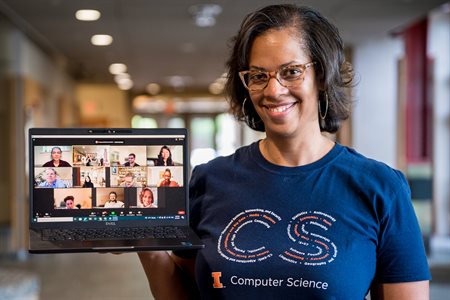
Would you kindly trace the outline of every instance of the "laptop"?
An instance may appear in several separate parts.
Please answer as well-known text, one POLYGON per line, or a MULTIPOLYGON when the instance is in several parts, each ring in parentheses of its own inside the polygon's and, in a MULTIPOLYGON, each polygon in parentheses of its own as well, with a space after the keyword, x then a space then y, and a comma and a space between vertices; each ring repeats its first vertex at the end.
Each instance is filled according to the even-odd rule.
POLYGON ((188 134, 186 129, 176 129, 72 128, 31 128, 29 132, 29 176, 30 180, 29 231, 29 253, 113 252, 199 249, 205 247, 198 237, 189 227, 188 182, 189 167, 188 152, 188 134))

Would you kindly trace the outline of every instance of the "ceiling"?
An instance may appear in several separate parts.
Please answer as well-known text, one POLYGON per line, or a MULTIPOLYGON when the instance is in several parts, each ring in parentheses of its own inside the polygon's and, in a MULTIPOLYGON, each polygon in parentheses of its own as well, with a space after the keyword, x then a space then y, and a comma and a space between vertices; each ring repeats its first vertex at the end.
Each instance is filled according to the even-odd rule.
MULTIPOLYGON (((87 82, 114 83, 113 77, 107 70, 111 63, 125 63, 134 85, 132 91, 137 94, 143 92, 148 83, 155 82, 162 86, 162 91, 169 91, 173 79, 178 78, 187 90, 207 90, 208 85, 221 76, 225 69, 224 65, 228 55, 230 38, 235 34, 243 18, 247 13, 265 5, 278 2, 274 0, 217 0, 213 2, 222 6, 222 11, 217 17, 215 27, 196 27, 188 7, 202 2, 191 0, 39 0, 0 0, 0 11, 50 55, 63 59, 74 78, 80 81, 87 82), (97 9, 103 14, 99 20, 92 22, 81 22, 76 20, 74 15, 77 10, 86 8, 97 9), (91 45, 90 36, 100 33, 109 34, 115 39, 111 45, 100 47, 91 45)), ((298 3, 313 6, 338 25, 347 45, 360 43, 365 40, 385 36, 419 18, 423 17, 432 9, 449 1, 435 0, 306 0, 298 3)))

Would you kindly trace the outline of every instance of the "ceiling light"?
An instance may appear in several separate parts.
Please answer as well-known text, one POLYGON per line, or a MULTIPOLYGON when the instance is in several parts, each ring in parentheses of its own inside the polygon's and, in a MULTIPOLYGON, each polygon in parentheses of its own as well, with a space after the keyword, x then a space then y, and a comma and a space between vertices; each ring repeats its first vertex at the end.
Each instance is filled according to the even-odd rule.
POLYGON ((114 75, 120 74, 121 73, 125 73, 127 70, 127 66, 125 64, 121 63, 114 63, 109 66, 109 72, 114 75))
POLYGON ((151 95, 155 95, 159 93, 161 89, 160 85, 156 83, 149 83, 146 87, 147 92, 151 95))
POLYGON ((119 89, 124 90, 130 90, 133 86, 134 83, 133 82, 131 79, 124 79, 119 83, 118 84, 119 89))
POLYGON ((91 37, 91 42, 93 45, 100 46, 106 46, 111 44, 113 40, 112 36, 104 34, 98 34, 91 37))
POLYGON ((101 15, 101 14, 99 11, 91 9, 80 9, 82 10, 78 10, 75 14, 76 19, 80 20, 81 21, 94 21, 99 19, 101 15))
POLYGON ((210 27, 215 25, 216 21, 216 16, 218 16, 222 11, 222 7, 220 6, 221 5, 208 3, 209 4, 204 4, 194 5, 189 8, 190 13, 193 17, 196 25, 200 27, 210 27))
POLYGON ((131 78, 129 74, 127 73, 119 73, 121 74, 116 74, 114 77, 114 79, 117 84, 121 84, 123 82, 127 82, 131 78))
POLYGON ((176 89, 180 89, 184 88, 191 79, 191 77, 187 76, 174 75, 172 76, 167 77, 167 82, 168 80, 169 85, 176 89))

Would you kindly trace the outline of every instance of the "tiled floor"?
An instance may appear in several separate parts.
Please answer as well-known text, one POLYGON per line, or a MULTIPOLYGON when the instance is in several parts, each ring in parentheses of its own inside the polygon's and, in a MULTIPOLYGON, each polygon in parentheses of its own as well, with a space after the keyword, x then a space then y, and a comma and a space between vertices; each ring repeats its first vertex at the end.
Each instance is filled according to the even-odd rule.
MULTIPOLYGON (((19 269, 36 274, 40 281, 40 300, 58 300, 62 299, 71 300, 146 300, 153 299, 150 292, 145 275, 136 254, 132 253, 118 255, 108 254, 65 254, 43 255, 31 255, 26 261, 0 260, 0 269, 19 269)), ((433 276, 431 284, 430 300, 450 300, 450 253, 444 253, 444 255, 434 256, 429 261, 433 276)))
POLYGON ((78 254, 32 255, 24 262, 0 261, 0 268, 20 268, 37 274, 40 281, 40 299, 43 300, 104 300, 108 299, 115 300, 144 300, 154 299, 151 295, 145 275, 136 254, 132 253, 117 255, 109 254, 84 253, 78 254))

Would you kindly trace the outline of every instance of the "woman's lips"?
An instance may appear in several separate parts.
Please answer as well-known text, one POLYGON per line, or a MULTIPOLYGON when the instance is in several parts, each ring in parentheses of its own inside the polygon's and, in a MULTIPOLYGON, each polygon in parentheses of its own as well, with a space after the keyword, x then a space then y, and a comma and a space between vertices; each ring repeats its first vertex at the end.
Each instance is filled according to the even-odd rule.
POLYGON ((290 109, 291 108, 298 103, 295 102, 294 103, 290 103, 282 105, 273 105, 267 106, 269 105, 263 105, 263 107, 267 109, 270 113, 274 113, 276 114, 283 113, 290 109))

